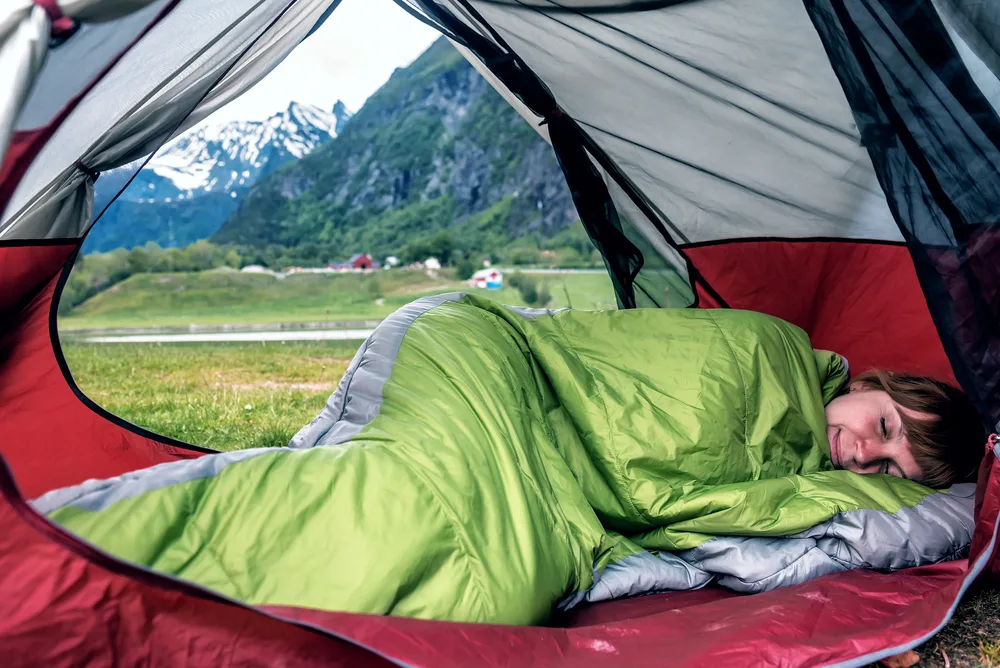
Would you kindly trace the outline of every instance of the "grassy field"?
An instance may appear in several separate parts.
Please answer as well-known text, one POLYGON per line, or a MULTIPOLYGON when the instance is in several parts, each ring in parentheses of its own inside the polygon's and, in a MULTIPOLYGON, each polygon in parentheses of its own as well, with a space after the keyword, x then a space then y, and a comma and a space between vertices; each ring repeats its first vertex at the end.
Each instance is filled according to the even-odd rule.
MULTIPOLYGON (((280 279, 267 275, 226 271, 168 274, 138 274, 96 295, 58 319, 62 330, 123 327, 209 325, 225 324, 377 320, 385 317, 401 306, 424 295, 453 291, 467 291, 480 293, 507 304, 525 305, 519 291, 509 287, 499 290, 477 290, 455 279, 450 269, 433 277, 420 270, 394 270, 363 274, 299 274, 280 279)), ((553 296, 549 307, 557 308, 571 305, 575 308, 599 309, 616 307, 610 280, 605 273, 574 273, 537 276, 540 285, 544 282, 553 296)))
MULTIPOLYGON (((294 433, 318 414, 337 384, 356 348, 356 342, 290 342, 258 344, 65 344, 64 351, 74 378, 88 396, 115 414, 154 431, 196 444, 220 450, 285 445, 294 433)), ((917 651, 921 657, 918 667, 1000 666, 1000 589, 971 593, 959 608, 953 621, 917 651)))
POLYGON ((317 415, 338 383, 356 349, 357 342, 321 341, 253 344, 64 344, 64 353, 74 378, 86 395, 111 412, 152 431, 198 445, 220 450, 286 445, 293 434, 317 415))

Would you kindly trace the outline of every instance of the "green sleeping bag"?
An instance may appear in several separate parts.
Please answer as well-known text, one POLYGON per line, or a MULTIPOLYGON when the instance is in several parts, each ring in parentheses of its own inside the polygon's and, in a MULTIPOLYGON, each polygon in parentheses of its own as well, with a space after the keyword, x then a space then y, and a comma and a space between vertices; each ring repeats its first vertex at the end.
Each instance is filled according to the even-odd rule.
MULTIPOLYGON (((544 621, 556 606, 655 589, 701 587, 718 573, 682 556, 721 537, 803 539, 800 533, 860 510, 882 519, 917 511, 929 497, 947 497, 909 481, 881 475, 865 476, 831 469, 823 406, 846 383, 848 369, 838 354, 814 350, 803 330, 767 315, 729 310, 640 310, 597 312, 515 310, 474 296, 453 294, 419 300, 384 321, 361 349, 323 413, 301 431, 288 448, 235 451, 169 464, 49 493, 34 502, 37 508, 71 531, 117 556, 186 579, 245 602, 468 621, 532 625, 544 621), (628 583, 616 587, 606 575, 613 571, 628 583)), ((950 542, 916 558, 928 562, 963 549, 958 531, 950 542)), ((849 558, 834 557, 814 574, 851 567, 849 558)))

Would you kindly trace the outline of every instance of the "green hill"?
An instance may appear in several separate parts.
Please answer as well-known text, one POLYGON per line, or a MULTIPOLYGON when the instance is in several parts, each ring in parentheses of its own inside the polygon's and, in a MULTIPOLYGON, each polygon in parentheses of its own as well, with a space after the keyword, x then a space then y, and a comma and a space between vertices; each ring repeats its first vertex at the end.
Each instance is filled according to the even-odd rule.
POLYGON ((344 257, 354 252, 372 252, 376 257, 403 253, 406 247, 446 230, 459 250, 491 252, 531 233, 551 237, 578 218, 553 152, 540 136, 507 104, 446 40, 440 39, 406 69, 399 69, 334 138, 302 159, 286 165, 258 182, 213 238, 216 243, 293 246, 310 245, 324 249, 333 257, 344 257))

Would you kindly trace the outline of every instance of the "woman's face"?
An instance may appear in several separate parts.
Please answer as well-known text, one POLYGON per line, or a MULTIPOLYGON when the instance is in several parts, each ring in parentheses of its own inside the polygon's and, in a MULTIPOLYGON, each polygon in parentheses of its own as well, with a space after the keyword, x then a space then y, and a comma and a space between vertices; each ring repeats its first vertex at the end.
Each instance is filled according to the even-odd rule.
POLYGON ((831 450, 831 457, 835 468, 848 470, 863 474, 883 473, 919 481, 921 477, 921 472, 911 453, 911 445, 902 427, 901 413, 918 420, 931 420, 933 416, 903 408, 893 401, 886 392, 879 390, 868 390, 853 386, 850 392, 834 399, 826 407, 827 434, 831 450))

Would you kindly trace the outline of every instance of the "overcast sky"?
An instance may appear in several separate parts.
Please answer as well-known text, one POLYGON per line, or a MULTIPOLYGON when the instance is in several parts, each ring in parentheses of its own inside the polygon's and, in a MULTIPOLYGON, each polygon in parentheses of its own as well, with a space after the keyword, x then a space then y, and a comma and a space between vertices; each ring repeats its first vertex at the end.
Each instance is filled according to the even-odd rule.
POLYGON ((339 98, 355 113, 368 97, 387 80, 395 68, 408 65, 438 37, 437 32, 409 15, 390 0, 343 0, 340 5, 317 31, 300 45, 260 83, 214 114, 207 122, 212 123, 234 120, 260 120, 287 107, 291 100, 313 104, 329 111, 339 98))

